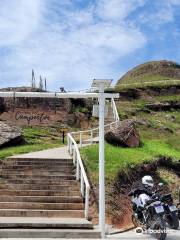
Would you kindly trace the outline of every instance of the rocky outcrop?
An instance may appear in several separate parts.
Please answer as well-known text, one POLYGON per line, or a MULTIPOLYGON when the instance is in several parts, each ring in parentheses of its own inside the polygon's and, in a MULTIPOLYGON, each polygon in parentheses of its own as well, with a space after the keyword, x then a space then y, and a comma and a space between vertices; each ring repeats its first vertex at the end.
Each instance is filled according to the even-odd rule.
POLYGON ((166 111, 175 110, 179 110, 180 108, 180 101, 168 101, 164 102, 160 102, 152 103, 145 105, 145 107, 151 110, 156 111, 166 111))
POLYGON ((138 147, 140 144, 140 139, 138 131, 136 130, 134 122, 131 120, 125 120, 121 122, 120 122, 117 127, 110 131, 105 134, 105 140, 109 143, 118 146, 134 147, 138 147))
MULTIPOLYGON (((166 86, 146 86, 146 88, 140 87, 138 87, 134 89, 126 89, 122 90, 115 88, 115 91, 119 93, 120 95, 120 100, 131 100, 144 98, 143 99, 151 100, 154 98, 152 97, 161 96, 169 96, 176 95, 180 94, 180 85, 172 86, 168 86, 168 85, 166 86)), ((114 91, 110 89, 108 92, 112 92, 114 91)))
POLYGON ((0 122, 0 147, 7 146, 7 145, 10 146, 16 145, 22 143, 24 141, 20 128, 13 126, 11 126, 3 122, 0 122))
POLYGON ((85 129, 89 127, 90 123, 90 121, 87 115, 83 113, 79 112, 74 112, 76 113, 70 114, 68 116, 67 123, 68 125, 73 127, 85 129))
MULTIPOLYGON (((90 122, 89 120, 91 116, 93 102, 91 99, 85 100, 87 99, 65 99, 57 98, 59 99, 51 98, 28 98, 22 97, 24 98, 0 98, 0 120, 8 123, 9 124, 21 126, 27 125, 36 126, 47 126, 55 124, 67 124, 67 123, 71 126, 79 128, 85 128, 89 127, 90 122)), ((10 88, 0 89, 0 91, 36 92, 40 89, 36 89, 27 87, 20 87, 18 88, 10 88)))

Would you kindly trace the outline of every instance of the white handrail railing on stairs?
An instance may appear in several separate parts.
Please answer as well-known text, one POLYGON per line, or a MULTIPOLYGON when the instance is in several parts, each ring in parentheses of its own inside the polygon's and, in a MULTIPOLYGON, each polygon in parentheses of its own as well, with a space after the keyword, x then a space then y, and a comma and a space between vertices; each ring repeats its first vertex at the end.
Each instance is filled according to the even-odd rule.
POLYGON ((67 136, 68 142, 68 150, 71 156, 72 154, 73 158, 73 162, 76 167, 76 180, 80 180, 80 187, 82 196, 85 198, 85 218, 88 219, 89 207, 89 196, 90 186, 84 167, 81 158, 77 143, 76 142, 70 133, 69 132, 67 136))
POLYGON ((113 112, 113 114, 115 121, 119 121, 119 116, 116 106, 114 99, 112 97, 111 101, 111 105, 113 112))
MULTIPOLYGON (((85 144, 93 144, 94 140, 98 141, 99 132, 99 128, 95 128, 88 130, 84 131, 72 132, 67 134, 68 148, 68 150, 70 154, 73 158, 73 162, 76 168, 76 179, 81 182, 80 183, 80 187, 81 193, 85 200, 85 218, 88 219, 89 215, 89 198, 90 186, 86 172, 80 155, 79 148, 80 146, 80 148, 85 144), (76 143, 79 142, 79 145, 76 143), (83 138, 85 139, 83 142, 83 138)), ((119 117, 115 102, 113 98, 111 100, 111 109, 112 107, 114 121, 108 124, 104 125, 105 131, 105 132, 110 130, 115 126, 116 126, 119 121, 119 117)))

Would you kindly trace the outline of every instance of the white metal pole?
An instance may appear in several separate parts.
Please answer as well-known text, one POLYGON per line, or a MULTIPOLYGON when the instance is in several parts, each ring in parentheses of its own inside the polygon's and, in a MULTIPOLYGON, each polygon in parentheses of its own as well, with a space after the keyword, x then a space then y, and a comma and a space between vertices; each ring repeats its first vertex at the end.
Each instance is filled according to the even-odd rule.
POLYGON ((104 85, 102 82, 99 87, 99 225, 101 233, 101 238, 105 238, 105 190, 104 171, 104 112, 105 106, 104 89, 104 85))

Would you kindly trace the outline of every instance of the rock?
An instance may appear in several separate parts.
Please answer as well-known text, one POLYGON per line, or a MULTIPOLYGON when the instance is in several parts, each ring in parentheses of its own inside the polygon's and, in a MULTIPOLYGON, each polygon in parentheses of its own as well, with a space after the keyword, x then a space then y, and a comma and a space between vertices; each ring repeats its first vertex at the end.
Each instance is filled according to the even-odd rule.
POLYGON ((175 110, 179 110, 180 108, 180 101, 167 101, 165 102, 159 102, 147 104, 145 107, 151 110, 156 111, 166 111, 175 110))
POLYGON ((88 117, 87 118, 86 114, 80 112, 76 112, 73 114, 69 114, 67 121, 67 124, 70 126, 78 128, 87 129, 89 127, 90 123, 88 117))
POLYGON ((146 126, 150 126, 150 122, 146 119, 134 118, 133 120, 135 124, 140 125, 146 126))
POLYGON ((19 128, 15 126, 11 126, 3 122, 0 122, 0 147, 7 145, 9 146, 9 145, 11 146, 19 144, 23 142, 24 142, 24 141, 20 128, 19 128))
POLYGON ((165 115, 165 118, 170 121, 173 121, 173 123, 176 119, 177 118, 173 115, 165 115))
POLYGON ((75 122, 76 124, 76 119, 75 114, 69 114, 67 120, 67 124, 70 126, 74 126, 75 122))
POLYGON ((105 140, 109 143, 118 146, 134 147, 138 147, 140 144, 140 139, 139 134, 135 127, 134 121, 130 120, 125 120, 121 122, 120 122, 117 127, 110 131, 105 134, 105 140))

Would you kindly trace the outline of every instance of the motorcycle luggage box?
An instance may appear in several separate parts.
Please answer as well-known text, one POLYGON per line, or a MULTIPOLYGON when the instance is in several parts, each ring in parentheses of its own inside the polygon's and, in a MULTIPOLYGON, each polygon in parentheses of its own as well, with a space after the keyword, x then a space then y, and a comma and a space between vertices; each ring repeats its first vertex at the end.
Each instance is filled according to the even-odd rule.
POLYGON ((162 196, 161 199, 163 202, 172 201, 172 197, 171 194, 166 194, 162 196))

